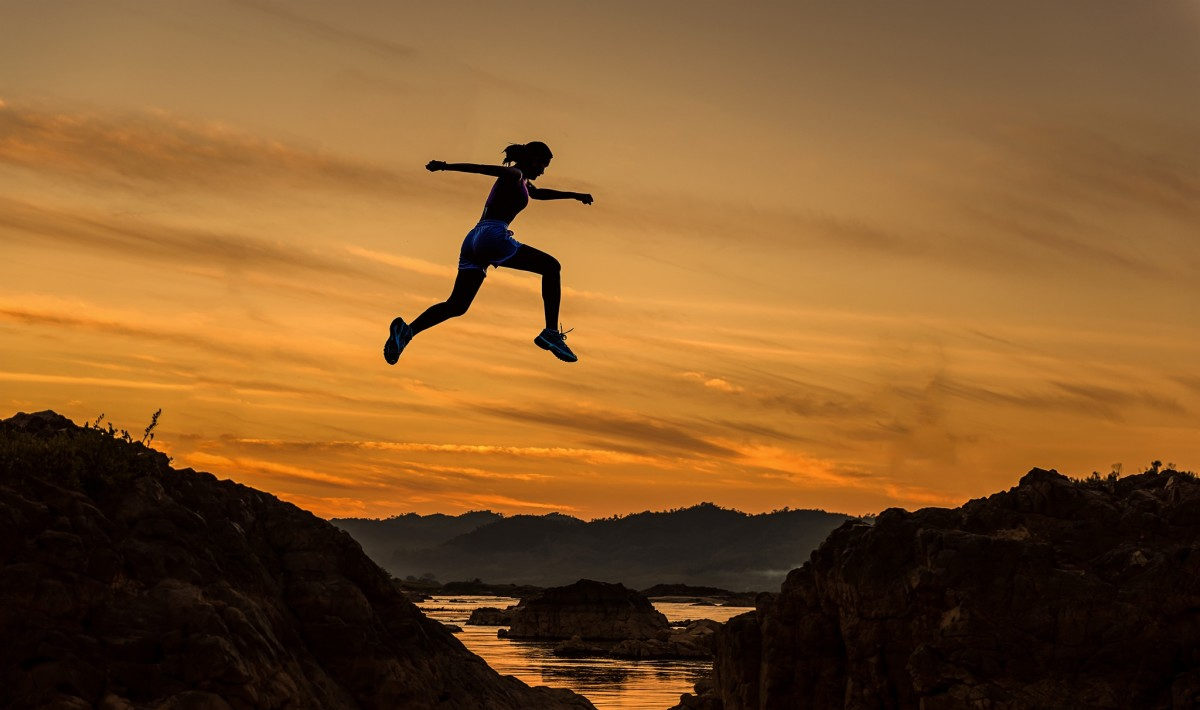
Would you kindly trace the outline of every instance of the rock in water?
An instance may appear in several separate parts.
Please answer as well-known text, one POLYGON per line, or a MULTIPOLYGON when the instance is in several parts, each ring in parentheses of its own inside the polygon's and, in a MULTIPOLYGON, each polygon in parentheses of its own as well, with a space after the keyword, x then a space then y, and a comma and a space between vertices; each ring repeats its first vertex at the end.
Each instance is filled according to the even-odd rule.
POLYGON ((78 427, 55 413, 16 416, 0 424, 0 707, 209 708, 219 709, 296 708, 462 709, 594 708, 587 700, 564 689, 530 688, 510 676, 501 677, 408 601, 347 534, 305 511, 262 492, 189 469, 173 470, 163 454, 95 429, 78 427))
POLYGON ((727 710, 782 708, 911 709, 1191 708, 1200 706, 1200 480, 1178 472, 1148 473, 1111 481, 1075 482, 1053 471, 1034 469, 1013 489, 951 509, 886 510, 873 525, 847 523, 832 533, 804 566, 791 572, 778 595, 760 595, 757 611, 730 620, 718 634, 714 690, 727 710))
POLYGON ((480 607, 473 610, 465 624, 469 625, 496 626, 507 626, 511 624, 512 615, 516 605, 504 609, 500 609, 495 607, 480 607))
POLYGON ((578 636, 582 641, 665 640, 669 633, 669 625, 665 616, 656 610, 646 597, 619 584, 581 580, 572 585, 547 589, 535 596, 521 601, 513 610, 511 628, 504 636, 510 638, 563 640, 578 636))

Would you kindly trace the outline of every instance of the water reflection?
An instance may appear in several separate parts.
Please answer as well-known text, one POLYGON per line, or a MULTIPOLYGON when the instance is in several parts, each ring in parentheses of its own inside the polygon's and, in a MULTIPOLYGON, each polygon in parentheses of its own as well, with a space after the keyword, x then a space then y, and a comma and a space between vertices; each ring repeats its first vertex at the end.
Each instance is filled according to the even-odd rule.
MULTIPOLYGON (((569 688, 586 696, 601 710, 664 710, 676 704, 682 693, 691 692, 694 683, 709 671, 711 662, 700 660, 631 660, 600 658, 559 658, 552 654, 554 643, 500 639, 496 635, 499 626, 466 626, 466 621, 474 609, 487 606, 502 608, 517 603, 516 599, 504 597, 435 597, 419 605, 431 619, 462 626, 463 632, 455 635, 470 650, 480 656, 502 675, 513 675, 531 685, 545 685, 569 688)), ((700 606, 683 603, 659 603, 654 606, 671 621, 710 619, 722 622, 749 609, 742 607, 700 606)))
POLYGON ((632 675, 628 669, 616 668, 601 668, 590 665, 572 665, 559 668, 549 667, 543 669, 542 677, 547 685, 563 685, 569 687, 611 687, 619 689, 623 688, 627 679, 632 675))

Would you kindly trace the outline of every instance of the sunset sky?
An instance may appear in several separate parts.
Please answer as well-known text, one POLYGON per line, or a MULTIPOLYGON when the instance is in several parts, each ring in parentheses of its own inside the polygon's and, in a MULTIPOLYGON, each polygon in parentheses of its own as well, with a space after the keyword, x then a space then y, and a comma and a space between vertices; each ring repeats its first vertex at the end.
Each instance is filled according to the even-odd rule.
POLYGON ((162 407, 156 442, 175 462, 260 488, 326 517, 490 510, 594 517, 710 502, 754 512, 791 506, 860 514, 895 506, 953 505, 1009 487, 1035 465, 1079 476, 1120 463, 1129 474, 1157 459, 1200 470, 1200 2, 1193 0, 834 2, 511 2, 49 0, 0 3, 0 416, 52 408, 80 422, 99 416, 138 433, 162 407), (534 202, 512 225, 516 237, 563 262, 563 320, 580 363, 565 365, 531 343, 543 324, 535 275, 491 270, 470 313, 420 335, 393 368, 380 355, 390 319, 415 316, 450 293, 460 241, 480 215, 489 177, 423 170, 429 159, 497 164, 507 143, 544 140, 556 154, 539 187, 592 193, 596 203, 534 202))

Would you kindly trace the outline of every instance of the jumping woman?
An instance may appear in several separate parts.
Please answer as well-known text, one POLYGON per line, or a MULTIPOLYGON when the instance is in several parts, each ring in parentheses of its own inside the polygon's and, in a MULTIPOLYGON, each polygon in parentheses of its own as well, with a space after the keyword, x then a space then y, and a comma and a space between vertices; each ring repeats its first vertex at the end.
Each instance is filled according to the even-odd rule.
POLYGON ((501 266, 541 274, 546 326, 533 342, 565 362, 577 362, 577 357, 565 343, 565 332, 560 332, 558 321, 560 298, 560 264, 554 257, 533 247, 517 242, 508 227, 530 200, 576 199, 588 206, 594 202, 591 195, 535 187, 531 181, 542 175, 553 156, 545 143, 536 142, 511 145, 504 149, 503 165, 451 164, 435 160, 425 166, 431 172, 447 170, 495 176, 496 180, 486 201, 480 221, 465 237, 460 252, 457 276, 451 293, 446 301, 432 305, 410 324, 398 317, 391 322, 389 335, 384 347, 384 357, 388 364, 395 364, 404 348, 415 335, 450 318, 465 314, 485 279, 487 266, 501 266))

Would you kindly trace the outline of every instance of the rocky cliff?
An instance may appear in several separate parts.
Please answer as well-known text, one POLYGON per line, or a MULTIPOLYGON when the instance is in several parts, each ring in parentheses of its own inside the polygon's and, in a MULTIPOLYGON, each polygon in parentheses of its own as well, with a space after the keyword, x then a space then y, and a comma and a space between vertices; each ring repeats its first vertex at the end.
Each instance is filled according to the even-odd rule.
POLYGON ((499 676, 439 624, 422 616, 348 535, 308 513, 267 494, 196 471, 171 469, 165 456, 112 433, 77 426, 57 414, 18 415, 0 424, 0 707, 210 710, 253 708, 369 708, 444 709, 593 708, 588 701, 566 690, 532 689, 513 678, 499 676))
POLYGON ((1052 471, 1034 469, 1013 489, 951 509, 886 510, 873 526, 849 523, 835 530, 802 568, 791 571, 779 594, 761 595, 755 612, 733 619, 718 634, 714 692, 707 698, 686 698, 680 707, 740 709, 920 709, 1200 708, 1200 480, 1174 471, 1148 473, 1115 480, 1073 481, 1052 471))

